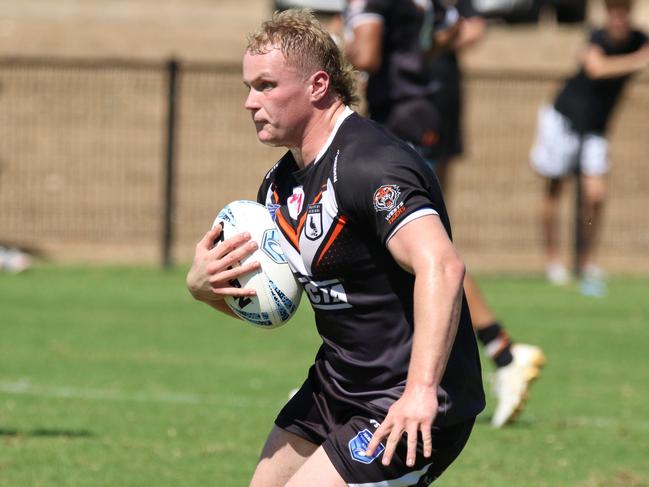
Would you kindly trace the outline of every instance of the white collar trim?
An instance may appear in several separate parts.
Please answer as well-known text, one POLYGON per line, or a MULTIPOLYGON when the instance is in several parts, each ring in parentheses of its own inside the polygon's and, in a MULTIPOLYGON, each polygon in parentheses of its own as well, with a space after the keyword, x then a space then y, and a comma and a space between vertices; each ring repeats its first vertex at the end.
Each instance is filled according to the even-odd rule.
POLYGON ((325 144, 319 152, 316 157, 313 164, 316 164, 324 155, 330 146, 340 126, 347 117, 348 117, 355 112, 348 106, 346 106, 342 114, 338 118, 335 123, 334 127, 325 144))

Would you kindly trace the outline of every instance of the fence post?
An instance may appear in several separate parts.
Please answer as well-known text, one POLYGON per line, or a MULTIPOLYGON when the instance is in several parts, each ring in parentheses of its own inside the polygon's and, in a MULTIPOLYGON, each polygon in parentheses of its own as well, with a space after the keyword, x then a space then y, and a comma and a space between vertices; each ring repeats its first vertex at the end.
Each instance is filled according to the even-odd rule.
POLYGON ((173 225, 175 204, 174 197, 174 186, 176 143, 177 94, 179 65, 178 61, 172 58, 166 63, 167 83, 167 111, 166 130, 164 176, 164 200, 163 223, 162 246, 162 268, 169 269, 172 265, 173 225))

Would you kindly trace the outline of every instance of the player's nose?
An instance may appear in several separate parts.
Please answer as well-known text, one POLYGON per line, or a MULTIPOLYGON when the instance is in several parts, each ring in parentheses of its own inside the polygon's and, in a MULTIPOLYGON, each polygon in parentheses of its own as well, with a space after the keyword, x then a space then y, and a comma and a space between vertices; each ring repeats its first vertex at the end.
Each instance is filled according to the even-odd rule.
POLYGON ((244 108, 251 111, 254 111, 260 108, 258 101, 257 95, 256 91, 251 89, 248 93, 244 103, 244 108))

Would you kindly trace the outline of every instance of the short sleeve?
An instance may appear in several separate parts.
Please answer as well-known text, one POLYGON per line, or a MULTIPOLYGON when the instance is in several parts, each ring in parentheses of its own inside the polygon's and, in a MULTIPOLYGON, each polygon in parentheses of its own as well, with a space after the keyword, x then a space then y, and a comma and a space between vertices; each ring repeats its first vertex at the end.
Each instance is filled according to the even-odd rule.
POLYGON ((361 24, 368 21, 374 21, 383 22, 388 18, 391 4, 391 0, 350 0, 345 11, 345 21, 348 27, 352 29, 361 24))
POLYGON ((595 45, 602 48, 606 51, 607 45, 605 33, 601 28, 596 30, 592 31, 589 37, 589 44, 595 45))
POLYGON ((356 223, 362 228, 373 233, 384 245, 392 233, 402 222, 416 211, 429 208, 438 214, 441 204, 441 195, 432 172, 426 164, 404 147, 402 152, 389 148, 394 154, 382 153, 379 160, 372 161, 368 158, 364 160, 353 161, 341 171, 339 180, 335 187, 336 196, 340 203, 341 213, 356 223))

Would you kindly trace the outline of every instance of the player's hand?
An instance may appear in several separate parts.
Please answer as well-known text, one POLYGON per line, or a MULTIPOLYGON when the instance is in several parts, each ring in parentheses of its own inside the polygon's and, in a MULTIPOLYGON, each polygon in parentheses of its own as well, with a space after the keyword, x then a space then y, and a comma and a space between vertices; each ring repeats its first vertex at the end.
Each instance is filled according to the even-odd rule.
POLYGON ((254 271, 260 267, 260 262, 254 261, 238 266, 238 262, 253 253, 257 248, 256 242, 250 240, 251 236, 247 232, 236 235, 214 245, 221 235, 222 227, 218 225, 206 233, 196 246, 193 262, 187 276, 187 287, 194 298, 204 302, 213 302, 222 300, 225 296, 242 297, 256 295, 254 290, 234 286, 232 281, 243 275, 254 271))
POLYGON ((391 406, 386 417, 374 434, 365 453, 366 456, 372 456, 382 440, 387 439, 382 458, 382 464, 387 466, 391 462, 395 449, 403 434, 407 434, 407 445, 406 464, 410 467, 415 465, 418 436, 420 433, 423 441, 423 455, 427 458, 432 455, 432 444, 431 431, 433 422, 437 413, 438 402, 436 388, 414 386, 405 390, 403 396, 391 406))

